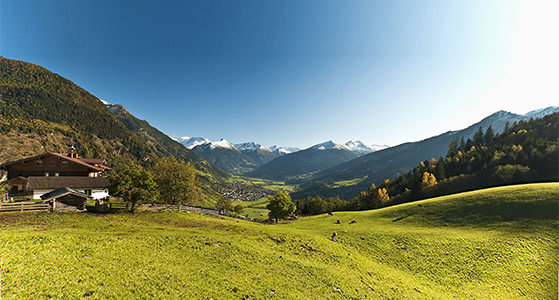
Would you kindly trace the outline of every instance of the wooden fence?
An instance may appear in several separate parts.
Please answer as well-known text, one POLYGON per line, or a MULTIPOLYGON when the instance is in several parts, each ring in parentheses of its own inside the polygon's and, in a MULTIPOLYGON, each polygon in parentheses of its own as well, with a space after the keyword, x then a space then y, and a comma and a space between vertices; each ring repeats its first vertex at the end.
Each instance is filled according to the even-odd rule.
POLYGON ((198 213, 205 215, 216 217, 220 214, 217 210, 213 210, 204 208, 194 207, 182 205, 178 205, 158 204, 148 204, 146 205, 142 205, 142 208, 147 209, 154 209, 160 211, 164 210, 179 211, 188 211, 198 213))
POLYGON ((14 202, 12 203, 1 203, 0 206, 0 212, 13 212, 34 211, 46 211, 50 210, 50 206, 48 204, 40 202, 14 202))
MULTIPOLYGON (((179 211, 188 211, 215 217, 219 216, 219 211, 203 208, 180 205, 152 204, 146 205, 139 205, 142 209, 162 211, 164 210, 179 211)), ((37 202, 14 202, 12 203, 0 203, 0 212, 12 212, 35 211, 47 211, 51 209, 47 203, 37 202)), ((130 209, 131 204, 123 202, 105 202, 110 212, 127 211, 130 209)))

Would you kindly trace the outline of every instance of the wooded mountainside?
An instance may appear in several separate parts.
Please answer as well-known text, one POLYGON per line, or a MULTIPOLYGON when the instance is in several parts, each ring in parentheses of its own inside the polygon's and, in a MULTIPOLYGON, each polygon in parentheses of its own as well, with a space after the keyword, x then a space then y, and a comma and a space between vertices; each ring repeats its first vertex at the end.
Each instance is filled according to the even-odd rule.
POLYGON ((96 97, 70 81, 37 65, 1 57, 0 64, 2 75, 0 79, 0 132, 4 136, 11 136, 11 139, 2 139, 0 163, 46 152, 68 152, 68 148, 74 144, 79 155, 85 157, 99 157, 107 159, 109 165, 117 171, 132 162, 148 167, 158 158, 172 156, 185 161, 193 161, 202 176, 221 178, 229 176, 194 153, 151 126, 146 121, 140 120, 129 114, 114 114, 96 97), (40 142, 40 147, 23 147, 21 146, 40 142))
POLYGON ((386 180, 377 187, 373 184, 369 189, 360 193, 348 202, 335 198, 308 197, 297 201, 298 211, 304 214, 319 214, 334 210, 365 210, 438 196, 491 187, 514 184, 541 182, 559 182, 559 130, 559 112, 538 119, 534 119, 526 122, 522 121, 506 127, 501 134, 495 134, 490 126, 485 132, 480 128, 471 140, 455 140, 450 143, 446 157, 438 159, 432 158, 422 162, 411 171, 392 180, 386 180))

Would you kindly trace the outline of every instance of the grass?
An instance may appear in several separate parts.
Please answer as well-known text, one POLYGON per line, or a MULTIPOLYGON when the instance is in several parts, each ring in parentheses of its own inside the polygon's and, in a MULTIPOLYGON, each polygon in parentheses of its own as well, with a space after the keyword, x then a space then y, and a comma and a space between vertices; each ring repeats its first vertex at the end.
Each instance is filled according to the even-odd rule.
POLYGON ((559 183, 514 186, 491 189, 432 199, 366 212, 335 212, 334 216, 322 215, 274 225, 261 224, 226 218, 212 218, 186 213, 145 213, 100 215, 77 213, 13 213, 0 215, 1 261, 1 299, 89 298, 94 299, 364 299, 557 299, 559 183), (331 242, 330 237, 333 231, 338 232, 337 242, 331 242))
POLYGON ((340 181, 336 181, 329 185, 329 187, 333 188, 337 188, 345 186, 351 186, 356 185, 360 183, 365 180, 369 176, 363 176, 365 177, 361 177, 350 180, 340 181))

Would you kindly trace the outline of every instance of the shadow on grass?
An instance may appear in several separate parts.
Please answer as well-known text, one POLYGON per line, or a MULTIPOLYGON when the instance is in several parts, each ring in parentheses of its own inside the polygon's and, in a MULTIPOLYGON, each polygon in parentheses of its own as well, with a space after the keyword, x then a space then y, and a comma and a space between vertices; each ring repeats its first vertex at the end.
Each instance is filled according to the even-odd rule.
POLYGON ((400 217, 396 219, 392 220, 392 222, 397 222, 407 218, 415 214, 417 212, 412 212, 408 214, 400 217))

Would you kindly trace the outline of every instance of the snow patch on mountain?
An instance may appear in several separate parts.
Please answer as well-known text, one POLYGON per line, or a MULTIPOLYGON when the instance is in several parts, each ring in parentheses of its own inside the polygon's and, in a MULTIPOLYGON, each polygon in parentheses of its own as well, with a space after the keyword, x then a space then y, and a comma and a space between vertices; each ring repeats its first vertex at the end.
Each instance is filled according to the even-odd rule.
POLYGON ((195 147, 201 145, 205 145, 210 144, 213 142, 210 140, 205 138, 199 137, 193 137, 183 136, 185 137, 181 137, 175 138, 187 148, 191 150, 195 147))
POLYGON ((232 145, 237 149, 241 151, 246 151, 253 152, 259 150, 265 151, 272 152, 271 150, 259 144, 257 144, 253 142, 247 142, 243 143, 237 144, 232 145))
POLYGON ((388 145, 367 145, 360 141, 355 141, 351 140, 344 144, 349 150, 359 155, 362 155, 388 148, 388 145))
POLYGON ((211 142, 209 147, 211 148, 209 149, 214 149, 219 147, 222 148, 232 149, 234 150, 236 149, 234 146, 224 139, 219 140, 221 141, 215 142, 211 142))
POLYGON ((332 140, 330 140, 323 143, 318 144, 311 147, 310 146, 311 149, 326 150, 332 149, 341 150, 347 150, 351 151, 347 146, 343 145, 340 144, 332 140))
POLYGON ((271 147, 270 146, 269 150, 281 156, 282 155, 284 155, 300 151, 301 149, 297 147, 280 147, 275 145, 271 147))
POLYGON ((557 106, 553 106, 545 108, 536 110, 534 110, 529 112, 524 115, 528 120, 531 118, 537 119, 538 118, 542 118, 547 115, 554 113, 559 112, 559 107, 557 106))

